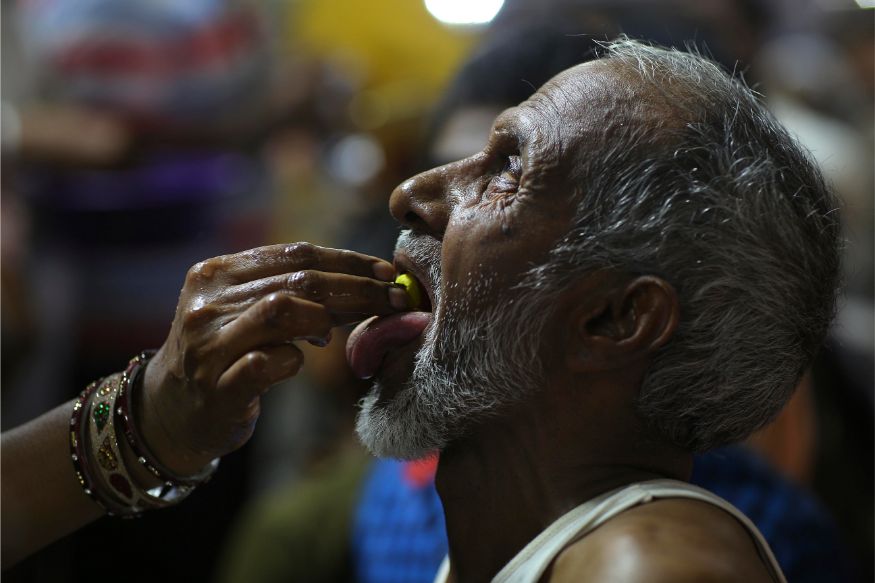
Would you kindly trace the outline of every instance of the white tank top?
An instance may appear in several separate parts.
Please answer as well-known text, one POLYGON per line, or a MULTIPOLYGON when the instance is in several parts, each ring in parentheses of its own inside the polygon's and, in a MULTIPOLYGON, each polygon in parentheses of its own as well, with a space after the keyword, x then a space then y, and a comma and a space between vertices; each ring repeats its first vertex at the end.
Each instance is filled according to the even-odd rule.
MULTIPOLYGON (((636 506, 659 499, 676 498, 685 498, 703 501, 718 507, 735 517, 748 531, 755 543, 760 557, 769 570, 773 581, 780 583, 787 582, 770 548, 762 535, 751 521, 730 503, 708 491, 684 482, 672 480, 652 480, 628 485, 601 495, 582 504, 560 517, 530 542, 493 578, 492 583, 536 583, 559 553, 570 544, 624 511, 636 506)), ((449 557, 445 557, 440 567, 434 583, 446 583, 449 575, 449 557)))

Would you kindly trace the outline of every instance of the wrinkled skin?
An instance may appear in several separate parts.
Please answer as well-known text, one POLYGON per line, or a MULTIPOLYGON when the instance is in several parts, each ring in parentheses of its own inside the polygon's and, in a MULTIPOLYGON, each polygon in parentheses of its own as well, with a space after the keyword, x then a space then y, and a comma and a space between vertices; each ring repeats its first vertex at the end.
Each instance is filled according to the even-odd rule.
POLYGON ((197 263, 187 274, 169 336, 145 371, 139 418, 145 438, 157 457, 171 469, 186 476, 197 472, 213 459, 241 447, 251 435, 260 411, 260 396, 272 385, 297 373, 302 364, 302 353, 292 342, 304 339, 321 346, 327 344, 332 326, 354 322, 374 314, 389 314, 407 306, 405 293, 391 285, 395 269, 386 261, 348 251, 323 248, 305 243, 264 247, 233 255, 222 256, 197 263))

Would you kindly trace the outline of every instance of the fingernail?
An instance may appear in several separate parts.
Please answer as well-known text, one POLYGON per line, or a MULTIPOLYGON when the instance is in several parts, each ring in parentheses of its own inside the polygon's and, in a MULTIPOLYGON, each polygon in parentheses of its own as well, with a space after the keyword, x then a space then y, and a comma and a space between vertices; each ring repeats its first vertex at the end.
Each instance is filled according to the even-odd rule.
POLYGON ((395 269, 390 263, 384 262, 374 263, 373 270, 376 278, 383 281, 393 281, 395 276, 395 269))
POLYGON ((388 292, 390 305, 397 310, 405 310, 408 306, 408 299, 406 291, 398 287, 391 287, 388 292))

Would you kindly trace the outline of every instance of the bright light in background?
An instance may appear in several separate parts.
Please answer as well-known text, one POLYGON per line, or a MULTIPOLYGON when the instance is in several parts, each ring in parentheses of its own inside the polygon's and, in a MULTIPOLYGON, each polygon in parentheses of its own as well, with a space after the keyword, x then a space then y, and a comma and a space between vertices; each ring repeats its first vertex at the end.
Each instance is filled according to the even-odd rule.
POLYGON ((370 134, 352 134, 344 137, 328 152, 328 166, 330 174, 348 186, 362 187, 375 177, 385 166, 385 154, 380 144, 370 134))
POLYGON ((441 22, 449 24, 484 24, 489 22, 497 15, 505 0, 425 0, 425 4, 428 11, 441 22))
POLYGON ((862 8, 875 8, 875 0, 856 0, 856 3, 862 8))

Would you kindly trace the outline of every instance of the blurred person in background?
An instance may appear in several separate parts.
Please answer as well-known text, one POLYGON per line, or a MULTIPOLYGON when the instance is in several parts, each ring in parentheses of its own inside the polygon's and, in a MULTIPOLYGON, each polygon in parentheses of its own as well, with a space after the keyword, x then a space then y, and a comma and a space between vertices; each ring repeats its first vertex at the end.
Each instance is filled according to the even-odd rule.
POLYGON ((875 563, 875 497, 873 493, 875 386, 875 340, 873 300, 873 258, 875 226, 875 191, 872 161, 875 156, 873 129, 875 26, 871 13, 837 2, 785 7, 784 18, 758 54, 753 66, 771 109, 782 122, 809 149, 842 200, 845 237, 843 299, 826 345, 806 381, 812 411, 796 418, 798 423, 775 427, 758 436, 756 444, 776 464, 816 492, 836 518, 846 539, 858 558, 863 580, 872 580, 875 563))

